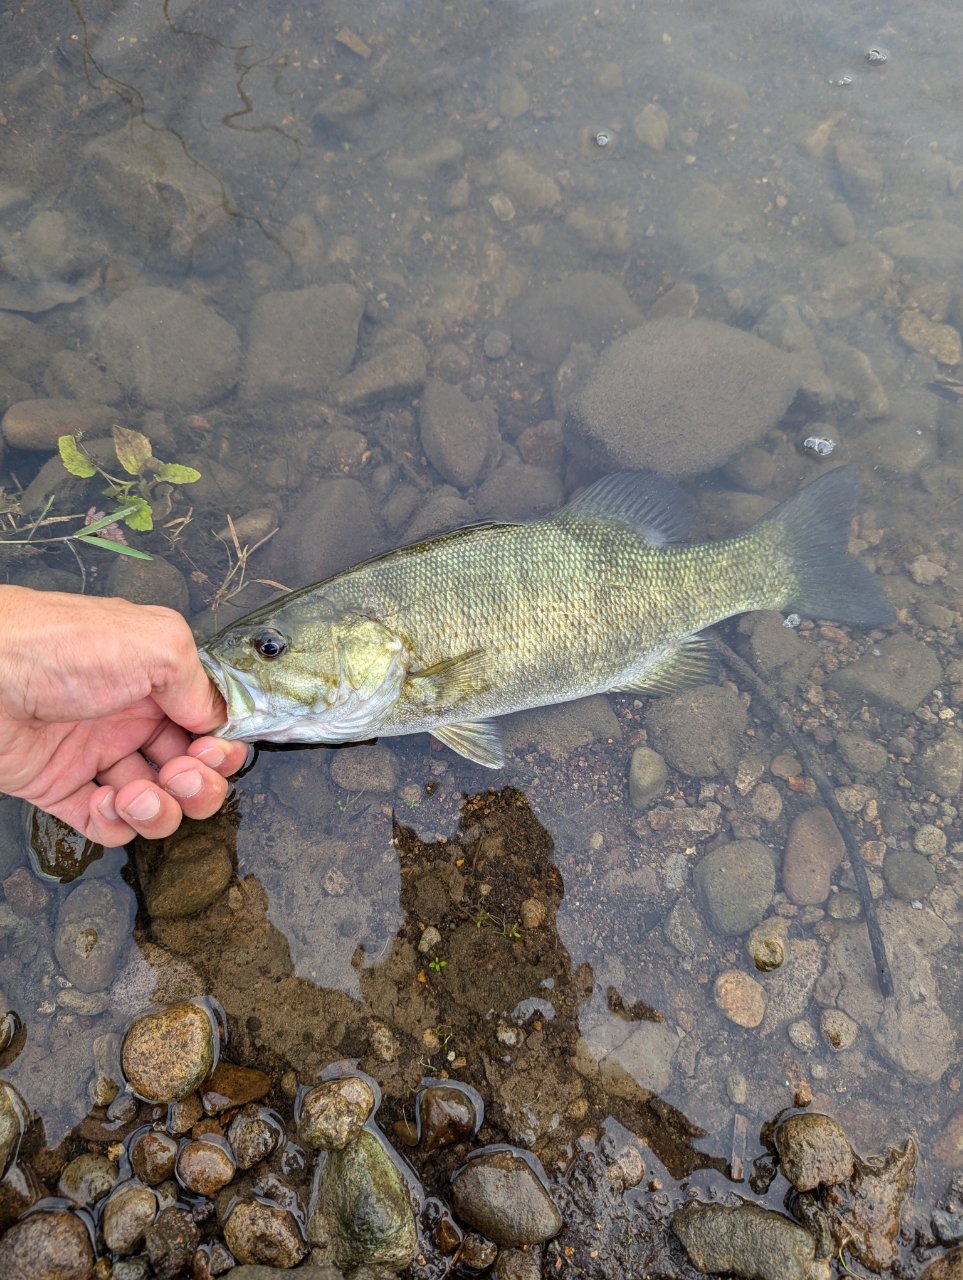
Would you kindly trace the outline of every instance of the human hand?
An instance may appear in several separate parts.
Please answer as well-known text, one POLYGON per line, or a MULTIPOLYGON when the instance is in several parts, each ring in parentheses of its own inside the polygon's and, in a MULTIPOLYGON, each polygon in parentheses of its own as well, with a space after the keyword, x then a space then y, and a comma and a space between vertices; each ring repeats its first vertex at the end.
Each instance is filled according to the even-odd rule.
POLYGON ((135 605, 120 598, 91 597, 0 586, 0 791, 23 798, 67 822, 92 841, 111 847, 126 843, 136 834, 160 839, 177 829, 183 815, 200 819, 216 813, 227 793, 226 777, 242 768, 248 746, 210 736, 193 739, 226 721, 224 701, 201 667, 190 628, 179 613, 162 607, 135 605))

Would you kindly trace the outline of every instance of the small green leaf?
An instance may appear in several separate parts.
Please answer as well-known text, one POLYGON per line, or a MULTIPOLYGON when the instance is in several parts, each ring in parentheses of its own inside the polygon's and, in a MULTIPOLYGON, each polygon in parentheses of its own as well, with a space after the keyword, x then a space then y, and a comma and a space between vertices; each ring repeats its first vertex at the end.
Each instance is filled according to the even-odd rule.
POLYGON ((137 531, 150 531, 153 527, 153 521, 151 509, 149 503, 143 499, 138 497, 130 499, 128 505, 133 506, 133 510, 127 515, 122 517, 123 521, 128 527, 137 531))
POLYGON ((115 424, 113 428, 113 439, 117 458, 124 470, 133 475, 141 475, 152 456, 152 446, 147 437, 136 431, 115 424))
POLYGON ((153 557, 142 551, 114 541, 93 536, 87 536, 83 534, 77 534, 76 540, 92 546, 103 548, 125 556, 151 561, 153 557))
POLYGON ((193 483, 201 478, 201 474, 198 470, 185 465, 173 463, 165 463, 156 474, 157 480, 181 485, 193 483))
POLYGON ((65 435, 58 438, 58 448, 61 460, 66 470, 72 475, 83 478, 88 478, 96 474, 96 467, 79 451, 75 438, 70 435, 65 435))

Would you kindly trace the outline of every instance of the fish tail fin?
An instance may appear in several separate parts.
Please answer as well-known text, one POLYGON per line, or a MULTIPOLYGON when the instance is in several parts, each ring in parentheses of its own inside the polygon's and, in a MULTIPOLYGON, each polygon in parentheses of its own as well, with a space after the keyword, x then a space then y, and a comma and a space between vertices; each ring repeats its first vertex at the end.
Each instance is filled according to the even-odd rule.
POLYGON ((782 607, 807 616, 871 627, 893 623, 896 615, 872 574, 847 550, 851 521, 856 512, 858 496, 858 476, 852 464, 839 467, 806 486, 757 522, 758 532, 776 533, 774 548, 789 564, 787 591, 782 607))

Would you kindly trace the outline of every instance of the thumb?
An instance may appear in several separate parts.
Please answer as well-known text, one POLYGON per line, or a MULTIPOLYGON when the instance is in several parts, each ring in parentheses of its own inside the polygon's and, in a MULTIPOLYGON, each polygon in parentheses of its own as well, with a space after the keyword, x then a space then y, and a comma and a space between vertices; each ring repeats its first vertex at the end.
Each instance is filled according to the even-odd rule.
POLYGON ((200 661, 192 634, 185 622, 168 650, 163 669, 157 673, 152 683, 152 695, 156 703, 172 721, 195 734, 205 734, 224 725, 228 717, 224 699, 205 671, 200 661))

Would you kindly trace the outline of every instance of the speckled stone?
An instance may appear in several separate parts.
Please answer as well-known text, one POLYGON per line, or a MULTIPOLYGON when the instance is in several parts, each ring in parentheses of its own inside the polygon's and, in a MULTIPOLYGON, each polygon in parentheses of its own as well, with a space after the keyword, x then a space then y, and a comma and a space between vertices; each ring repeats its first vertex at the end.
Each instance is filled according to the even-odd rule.
POLYGON ((123 1256, 136 1252, 142 1243, 147 1231, 153 1224, 157 1211, 157 1197, 151 1189, 136 1181, 130 1181, 118 1187, 105 1204, 101 1223, 106 1247, 113 1253, 123 1256))
POLYGON ((718 975, 714 987, 714 1000, 725 1017, 739 1026, 747 1028, 757 1027, 765 1016, 766 1002, 765 990, 749 974, 741 970, 728 970, 718 975))
POLYGON ((835 1052, 841 1052, 853 1044, 858 1034, 859 1028, 857 1023, 840 1009, 827 1009, 821 1014, 820 1027, 825 1043, 835 1052))
POLYGON ((298 1132, 300 1141, 318 1150, 341 1150, 357 1138, 374 1108, 375 1098, 370 1086, 358 1077, 345 1077, 337 1080, 324 1081, 308 1091, 302 1098, 298 1132))
POLYGON ((817 1113, 803 1113, 788 1117, 776 1130, 775 1141, 783 1174, 798 1191, 810 1191, 821 1185, 828 1186, 846 1182, 852 1175, 854 1167, 853 1152, 846 1134, 838 1122, 828 1116, 817 1113))
POLYGON ((556 1236, 562 1225, 562 1219, 544 1186, 526 1159, 509 1151, 501 1150, 477 1154, 463 1166, 452 1182, 452 1201, 458 1216, 500 1246, 511 1248, 538 1243, 556 1236))
POLYGON ((177 1161, 177 1174, 185 1187, 212 1200, 219 1190, 231 1181, 236 1171, 236 1164, 230 1147, 225 1139, 214 1134, 203 1134, 199 1138, 184 1145, 180 1150, 177 1161))
POLYGON ((176 1165, 178 1145, 175 1139, 164 1133, 149 1131, 136 1140, 130 1152, 131 1165, 138 1177, 145 1183, 152 1186, 160 1184, 172 1177, 176 1165))
POLYGON ((118 1166, 104 1156, 87 1152, 70 1161, 62 1171, 58 1184, 58 1194, 82 1206, 91 1204, 101 1199, 111 1191, 118 1179, 118 1166))
POLYGON ((797 905, 817 905, 826 901, 830 893, 831 876, 845 857, 845 845, 828 810, 821 807, 814 807, 799 815, 793 822, 787 840, 782 870, 783 886, 791 901, 797 905))
POLYGON ((13 1225, 0 1240, 0 1277, 8 1280, 89 1280, 94 1268, 94 1255, 87 1227, 76 1215, 64 1210, 35 1212, 13 1225))
POLYGON ((309 1250, 302 1237, 295 1218, 289 1211, 259 1203, 241 1203, 233 1209, 225 1224, 224 1231, 225 1242, 237 1260, 243 1264, 258 1263, 284 1269, 294 1267, 307 1256, 309 1250))
POLYGON ((900 850, 887 854, 883 864, 883 875, 889 889, 898 898, 905 902, 910 902, 921 899, 935 887, 937 880, 936 874, 931 864, 922 855, 906 850, 900 850))
POLYGON ((209 1073, 214 1063, 216 1047, 214 1027, 208 1014, 196 1004, 186 1001, 173 1004, 158 1012, 147 1014, 133 1021, 125 1036, 122 1049, 123 1070, 132 1090, 149 1101, 173 1102, 183 1098, 196 1089, 209 1073))
POLYGON ((234 1152, 238 1168, 242 1170, 250 1169, 273 1152, 279 1142, 281 1131, 277 1121, 273 1122, 265 1109, 250 1105, 242 1109, 231 1122, 227 1136, 234 1152))

